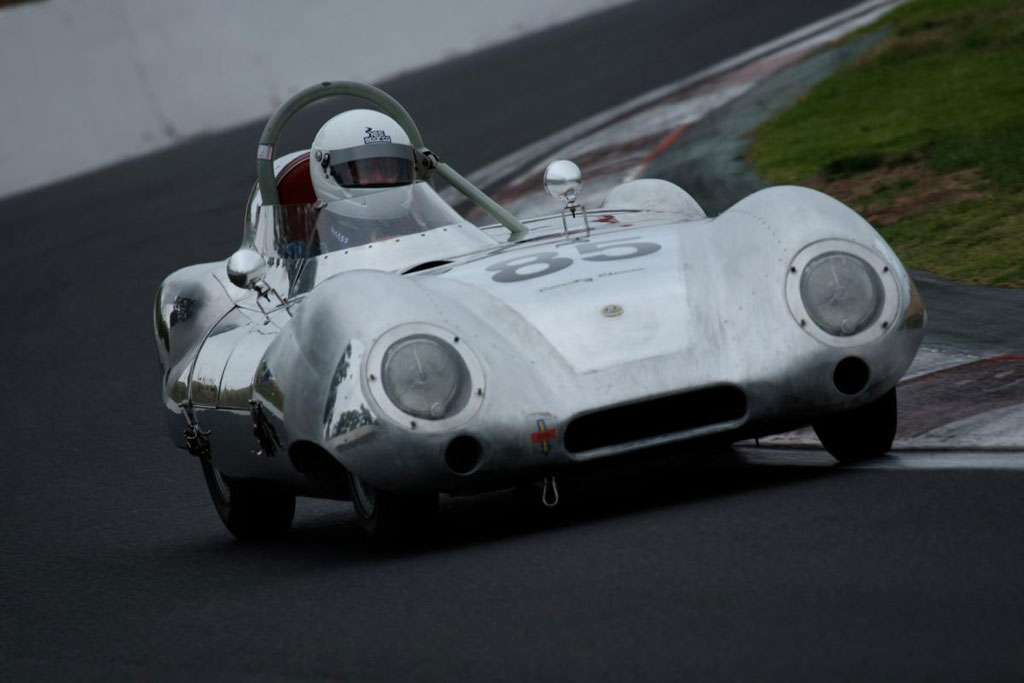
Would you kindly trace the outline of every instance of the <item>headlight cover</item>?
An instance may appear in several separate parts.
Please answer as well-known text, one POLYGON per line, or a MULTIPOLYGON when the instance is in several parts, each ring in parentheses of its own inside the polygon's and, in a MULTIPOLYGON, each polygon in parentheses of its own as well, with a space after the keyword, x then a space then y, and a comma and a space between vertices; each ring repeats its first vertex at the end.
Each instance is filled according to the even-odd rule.
POLYGON ((429 420, 441 420, 458 412, 465 406, 469 392, 469 371, 461 356, 450 344, 435 336, 424 334, 418 334, 403 338, 391 345, 384 354, 381 372, 384 389, 389 399, 402 411, 412 416, 429 420))
POLYGON ((805 266, 800 279, 800 295, 808 315, 815 324, 829 334, 840 337, 848 337, 861 332, 877 320, 881 311, 884 298, 883 287, 879 276, 867 262, 852 254, 834 251, 821 254, 813 259, 805 266))
POLYGON ((364 362, 363 378, 374 412, 402 427, 420 433, 449 433, 470 421, 483 405, 486 394, 483 366, 470 345, 450 330, 436 324, 415 322, 400 324, 386 331, 372 344, 364 362))
POLYGON ((907 295, 903 293, 906 276, 900 263, 882 247, 868 246, 845 239, 827 239, 809 244, 799 251, 789 264, 785 286, 786 298, 794 320, 810 336, 830 346, 853 347, 869 342, 883 335, 894 326, 907 295))

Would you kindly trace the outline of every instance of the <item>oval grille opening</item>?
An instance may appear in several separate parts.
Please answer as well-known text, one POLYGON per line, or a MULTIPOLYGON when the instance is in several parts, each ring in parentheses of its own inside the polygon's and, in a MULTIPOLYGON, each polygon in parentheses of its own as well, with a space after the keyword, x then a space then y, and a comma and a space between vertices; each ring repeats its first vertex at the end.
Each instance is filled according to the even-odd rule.
POLYGON ((576 453, 691 430, 710 425, 738 420, 746 416, 747 404, 744 392, 734 386, 719 386, 606 409, 577 417, 567 426, 564 443, 567 450, 576 453))

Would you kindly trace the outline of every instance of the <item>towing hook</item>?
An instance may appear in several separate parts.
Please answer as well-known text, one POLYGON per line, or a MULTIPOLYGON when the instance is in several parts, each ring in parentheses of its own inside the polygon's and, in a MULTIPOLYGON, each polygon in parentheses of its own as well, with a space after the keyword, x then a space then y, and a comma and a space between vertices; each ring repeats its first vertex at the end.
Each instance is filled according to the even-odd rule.
POLYGON ((541 500, 544 506, 549 508, 553 508, 557 506, 560 499, 555 476, 548 476, 543 479, 541 500))

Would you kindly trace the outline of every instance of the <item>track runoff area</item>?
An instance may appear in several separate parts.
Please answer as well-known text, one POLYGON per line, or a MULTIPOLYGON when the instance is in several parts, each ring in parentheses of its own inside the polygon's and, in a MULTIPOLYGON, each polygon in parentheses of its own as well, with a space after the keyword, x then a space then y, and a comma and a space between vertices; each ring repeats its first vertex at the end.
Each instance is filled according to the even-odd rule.
MULTIPOLYGON (((470 178, 518 216, 531 217, 558 212, 561 207, 543 191, 541 176, 551 159, 587 159, 582 190, 584 206, 599 206, 604 195, 618 184, 642 177, 647 166, 673 145, 686 129, 744 94, 766 78, 796 64, 818 48, 872 22, 901 2, 872 0, 757 47, 685 79, 660 88, 558 132, 475 172, 470 178)), ((894 446, 888 458, 845 467, 872 469, 1024 469, 1024 349, 979 350, 966 343, 963 349, 929 345, 927 333, 924 345, 898 388, 899 426, 894 446)), ((835 465, 810 428, 737 445, 737 459, 725 465, 826 467, 835 465)), ((487 220, 479 210, 468 209, 468 218, 479 223, 487 220)))

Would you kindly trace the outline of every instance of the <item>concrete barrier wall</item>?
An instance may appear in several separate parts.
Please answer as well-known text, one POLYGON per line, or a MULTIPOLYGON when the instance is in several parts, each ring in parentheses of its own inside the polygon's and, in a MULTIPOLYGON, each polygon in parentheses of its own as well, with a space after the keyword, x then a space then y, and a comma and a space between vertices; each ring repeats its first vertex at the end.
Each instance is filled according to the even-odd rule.
POLYGON ((214 131, 267 116, 284 98, 315 81, 339 79, 373 81, 495 44, 624 2, 620 0, 310 0, 49 0, 0 10, 0 196, 8 195, 164 147, 194 134, 214 131))

